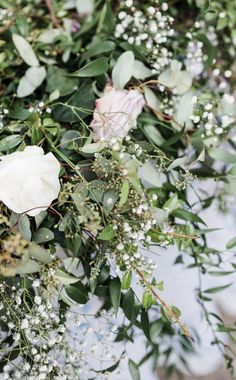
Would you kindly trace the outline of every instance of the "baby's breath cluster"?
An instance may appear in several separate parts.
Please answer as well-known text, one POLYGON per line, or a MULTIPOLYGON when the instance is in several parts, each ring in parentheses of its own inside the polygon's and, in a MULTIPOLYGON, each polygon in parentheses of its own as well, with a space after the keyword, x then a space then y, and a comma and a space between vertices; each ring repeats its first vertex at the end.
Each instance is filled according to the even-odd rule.
POLYGON ((121 1, 121 6, 118 15, 118 21, 116 25, 115 37, 122 39, 131 45, 144 46, 146 51, 146 55, 153 68, 153 73, 159 73, 162 68, 168 64, 172 55, 171 51, 166 47, 169 45, 170 41, 174 34, 174 30, 172 28, 172 24, 174 20, 168 13, 168 3, 157 0, 152 2, 151 1, 147 7, 144 3, 141 7, 138 2, 131 0, 121 1))

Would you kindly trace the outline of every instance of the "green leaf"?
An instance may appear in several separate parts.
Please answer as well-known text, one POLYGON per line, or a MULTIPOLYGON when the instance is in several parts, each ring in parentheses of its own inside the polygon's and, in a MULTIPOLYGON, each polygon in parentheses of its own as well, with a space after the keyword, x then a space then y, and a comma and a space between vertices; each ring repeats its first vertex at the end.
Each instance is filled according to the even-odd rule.
POLYGON ((232 285, 232 283, 229 284, 217 287, 212 288, 208 288, 208 289, 203 292, 209 294, 217 293, 226 289, 232 285))
POLYGON ((103 74, 107 71, 109 66, 108 63, 108 58, 101 57, 89 63, 80 69, 69 75, 79 77, 91 77, 98 76, 103 74))
POLYGON ((12 36, 12 38, 13 42, 21 57, 29 66, 33 67, 37 67, 39 66, 39 62, 31 46, 27 40, 23 37, 19 35, 14 33, 12 36))
POLYGON ((44 220, 47 216, 47 214, 48 216, 47 211, 41 211, 40 213, 35 216, 35 220, 36 226, 38 229, 39 227, 44 220))
POLYGON ((129 193, 129 182, 128 180, 124 180, 123 184, 122 185, 120 197, 119 203, 119 207, 121 207, 125 205, 128 199, 129 193))
POLYGON ((61 96, 65 96, 70 94, 76 90, 78 83, 78 79, 71 78, 67 76, 67 74, 66 70, 53 66, 49 66, 47 74, 47 82, 46 91, 50 93, 50 101, 54 101, 55 100, 61 96))
POLYGON ((91 46, 88 51, 83 54, 83 59, 85 60, 93 56, 94 56, 108 52, 112 51, 115 47, 115 43, 111 41, 103 41, 96 43, 91 46))
POLYGON ((60 146, 61 146, 62 149, 75 150, 79 148, 81 143, 81 134, 79 131, 73 130, 68 130, 70 131, 66 131, 62 137, 60 146))
POLYGON ((12 135, 4 138, 0 141, 0 152, 4 152, 9 150, 19 145, 22 141, 22 136, 18 135, 12 135))
POLYGON ((122 302, 122 307, 125 315, 128 320, 132 321, 133 317, 134 308, 135 304, 134 297, 134 293, 132 289, 128 289, 130 290, 124 295, 122 302))
POLYGON ((212 158, 215 160, 224 161, 222 162, 229 163, 236 163, 236 155, 226 150, 224 150, 220 148, 211 148, 213 149, 209 149, 208 152, 211 158, 212 158))
POLYGON ((178 318, 181 316, 181 311, 175 306, 171 306, 171 309, 175 316, 178 318))
POLYGON ((117 89, 123 89, 129 80, 131 79, 133 71, 135 58, 134 55, 132 51, 126 51, 119 57, 112 71, 112 81, 114 85, 117 89))
POLYGON ((226 246, 227 249, 231 249, 236 246, 236 237, 232 237, 234 238, 231 238, 228 242, 226 246))
POLYGON ((104 143, 101 142, 97 143, 90 143, 86 144, 79 150, 83 153, 89 154, 93 154, 99 152, 104 149, 104 147, 107 145, 104 143))
POLYGON ((114 190, 110 190, 106 191, 103 197, 103 205, 106 209, 110 211, 114 208, 115 204, 117 201, 119 197, 118 193, 114 190))
POLYGON ((101 202, 102 202, 104 194, 105 194, 106 187, 106 183, 103 181, 99 180, 95 180, 90 182, 90 193, 89 195, 91 199, 98 203, 101 202))
POLYGON ((66 237, 66 244, 68 248, 72 253, 74 257, 77 256, 78 256, 81 246, 81 238, 80 234, 76 232, 76 233, 72 234, 74 235, 70 237, 66 237))
POLYGON ((83 304, 87 303, 88 299, 88 292, 86 287, 80 282, 79 282, 73 285, 69 285, 65 286, 65 290, 67 294, 71 299, 77 303, 82 304, 83 304))
POLYGON ((142 310, 141 317, 141 326, 144 333, 147 339, 149 340, 151 339, 150 336, 150 326, 148 312, 144 310, 142 310))
POLYGON ((24 239, 30 241, 31 239, 31 235, 30 222, 28 217, 26 216, 28 215, 23 215, 19 217, 18 228, 20 233, 24 239))
POLYGON ((41 228, 36 231, 37 232, 33 235, 33 239, 36 243, 40 243, 47 242, 54 239, 54 233, 50 230, 47 228, 41 228))
POLYGON ((149 77, 153 76, 153 74, 152 70, 145 66, 143 62, 135 59, 133 67, 132 76, 137 79, 143 80, 149 77))
POLYGON ((160 319, 158 320, 153 323, 152 324, 150 328, 150 334, 152 342, 157 336, 159 336, 163 328, 163 321, 164 320, 160 319))
MULTIPOLYGON (((151 108, 152 112, 153 111, 161 112, 161 108, 160 107, 161 103, 155 94, 148 86, 144 86, 144 93, 147 105, 151 108)), ((150 135, 150 136, 153 141, 151 134, 150 135)), ((156 137, 154 135, 154 137, 156 141, 156 137)), ((146 126, 144 130, 146 131, 146 126)), ((147 131, 149 134, 148 128, 147 131)))
POLYGON ((180 167, 184 169, 185 165, 184 165, 187 161, 187 157, 185 156, 183 157, 178 158, 172 162, 169 166, 167 170, 169 171, 174 169, 175 168, 179 166, 180 167))
POLYGON ((52 262, 52 258, 49 252, 44 248, 34 243, 31 243, 28 249, 28 252, 32 258, 33 258, 40 262, 47 264, 52 262))
POLYGON ((64 266, 67 271, 68 272, 75 275, 78 270, 80 264, 80 260, 78 258, 74 257, 67 257, 67 258, 63 260, 64 266))
POLYGON ((42 66, 38 66, 40 67, 31 67, 25 72, 24 76, 20 79, 19 84, 17 90, 17 95, 20 99, 21 98, 25 97, 33 93, 42 83, 46 77, 46 71, 44 67, 42 66))
POLYGON ((234 273, 236 272, 234 271, 224 271, 218 270, 220 271, 208 271, 208 274, 215 277, 221 277, 233 274, 234 273))
POLYGON ((144 131, 146 135, 150 138, 150 140, 158 146, 162 146, 162 145, 165 141, 165 140, 162 136, 158 129, 155 126, 151 125, 147 125, 145 126, 144 127, 144 131))
POLYGON ((131 270, 127 271, 124 275, 123 274, 122 281, 121 285, 122 289, 128 290, 130 287, 132 279, 132 271, 131 270))
POLYGON ((146 290, 147 291, 144 291, 142 299, 142 304, 145 310, 146 308, 146 310, 151 307, 153 303, 153 299, 151 294, 150 291, 146 290))
POLYGON ((81 85, 71 97, 65 105, 59 104, 53 106, 53 119, 57 121, 70 123, 77 122, 89 115, 87 114, 91 114, 94 107, 94 95, 91 81, 84 80, 81 85))
POLYGON ((109 286, 109 291, 111 299, 111 302, 115 311, 116 316, 120 305, 121 293, 121 283, 119 278, 117 276, 116 278, 112 279, 109 286))
POLYGON ((61 270, 57 270, 55 274, 54 273, 54 278, 60 282, 61 284, 66 285, 72 284, 78 282, 78 278, 68 275, 68 274, 61 270))
POLYGON ((180 207, 180 202, 178 198, 178 195, 175 193, 172 197, 167 200, 163 206, 163 210, 165 210, 168 214, 172 213, 172 212, 180 207))
POLYGON ((60 232, 64 232, 66 228, 70 215, 68 211, 64 216, 60 222, 59 226, 58 228, 60 232))
POLYGON ((184 220, 198 223, 202 223, 202 224, 206 225, 204 221, 197 215, 192 213, 192 212, 186 210, 180 209, 178 208, 172 212, 172 215, 175 217, 177 217, 184 220))
POLYGON ((138 173, 138 169, 139 165, 138 161, 134 159, 125 162, 125 168, 126 168, 128 172, 127 176, 129 181, 135 189, 135 190, 141 194, 143 193, 143 191, 140 181, 138 173))
POLYGON ((128 365, 131 376, 133 380, 141 380, 139 369, 138 365, 133 361, 130 358, 128 364, 128 365))
POLYGON ((196 37, 199 41, 203 42, 204 47, 207 53, 208 57, 207 61, 205 63, 206 68, 209 68, 212 64, 213 61, 216 54, 216 50, 215 48, 207 37, 206 34, 200 33, 198 33, 197 32, 196 37))
POLYGON ((104 241, 108 240, 108 241, 113 239, 116 235, 116 232, 113 227, 115 227, 111 224, 109 225, 103 229, 103 231, 98 235, 98 239, 101 240, 106 240, 104 241))
POLYGON ((143 164, 141 170, 141 176, 142 180, 146 181, 153 187, 160 187, 162 186, 161 175, 153 164, 152 162, 148 161, 143 164))
POLYGON ((16 272, 14 273, 22 275, 27 274, 35 273, 40 271, 41 267, 41 265, 37 262, 33 260, 29 260, 25 263, 16 268, 16 272))

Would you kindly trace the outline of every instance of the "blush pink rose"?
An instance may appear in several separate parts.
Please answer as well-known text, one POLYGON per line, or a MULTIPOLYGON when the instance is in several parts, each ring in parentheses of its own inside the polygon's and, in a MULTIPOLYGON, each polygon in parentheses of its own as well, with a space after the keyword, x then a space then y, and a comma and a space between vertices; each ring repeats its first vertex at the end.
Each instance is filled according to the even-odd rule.
POLYGON ((118 90, 109 85, 105 89, 103 96, 96 100, 96 104, 91 125, 94 135, 94 141, 104 141, 108 142, 113 138, 120 140, 127 136, 129 130, 135 126, 137 118, 142 111, 145 103, 143 95, 138 90, 118 90))

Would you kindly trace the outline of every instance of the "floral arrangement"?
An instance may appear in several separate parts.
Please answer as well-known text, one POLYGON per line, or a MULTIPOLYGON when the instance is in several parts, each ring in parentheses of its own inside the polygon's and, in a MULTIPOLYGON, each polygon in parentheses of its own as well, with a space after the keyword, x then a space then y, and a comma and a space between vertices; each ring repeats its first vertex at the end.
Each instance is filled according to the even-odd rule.
MULTIPOLYGON (((139 367, 148 359, 166 367, 167 373, 176 370, 169 361, 173 339, 177 339, 185 355, 194 349, 197 334, 186 326, 180 310, 163 297, 165 284, 159 281, 161 270, 153 259, 152 247, 165 247, 175 244, 180 252, 175 264, 184 264, 186 256, 192 260, 190 266, 198 267, 200 279, 206 272, 216 275, 226 275, 235 271, 234 257, 226 274, 221 265, 221 253, 208 246, 207 235, 211 231, 197 213, 202 209, 208 209, 214 199, 218 199, 219 208, 226 208, 235 194, 235 121, 236 115, 234 85, 235 75, 235 22, 233 1, 175 1, 150 0, 143 2, 132 0, 121 1, 77 0, 58 1, 0 0, 0 59, 1 81, 0 148, 0 333, 1 344, 0 365, 1 379, 45 380, 107 379, 112 372, 117 372, 127 358, 125 352, 126 342, 134 341, 140 332, 146 340, 147 354, 140 363, 127 360, 132 379, 140 380, 139 367), (201 194, 196 205, 189 200, 189 189, 206 178, 215 180, 217 184, 210 194, 201 194), (114 346, 119 346, 120 354, 113 354, 114 346)), ((233 339, 234 327, 226 325, 218 316, 208 311, 211 295, 227 287, 227 283, 217 288, 202 289, 200 285, 197 294, 207 321, 214 332, 214 344, 218 345, 230 369, 232 365, 231 353, 219 335, 226 332, 233 339)), ((235 237, 226 246, 231 250, 236 244, 235 237)), ((182 355, 182 364, 188 364, 182 355)))

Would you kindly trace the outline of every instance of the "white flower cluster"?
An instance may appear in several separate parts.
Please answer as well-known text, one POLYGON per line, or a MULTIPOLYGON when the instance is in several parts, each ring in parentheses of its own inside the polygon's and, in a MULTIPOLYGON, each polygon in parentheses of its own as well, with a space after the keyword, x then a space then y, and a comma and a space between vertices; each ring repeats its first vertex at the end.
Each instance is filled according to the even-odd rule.
MULTIPOLYGON (((5 380, 21 379, 22 377, 26 380, 44 380, 52 377, 56 380, 66 380, 71 378, 56 374, 64 374, 65 372, 61 365, 57 360, 56 350, 60 349, 64 338, 64 334, 66 329, 64 323, 60 322, 58 310, 55 310, 50 300, 37 295, 32 300, 32 306, 30 309, 28 303, 24 299, 28 296, 26 290, 18 289, 14 285, 11 289, 11 297, 6 292, 7 285, 3 283, 0 286, 0 309, 5 310, 0 317, 1 322, 7 326, 8 330, 8 336, 12 335, 14 346, 18 346, 20 350, 19 356, 16 359, 17 366, 10 364, 5 365, 2 379, 5 380), (30 363, 25 359, 26 357, 31 358, 30 363), (24 340, 24 345, 21 344, 24 340)), ((40 283, 35 282, 35 290, 40 283)), ((7 346, 1 349, 7 351, 7 346)))
POLYGON ((123 239, 117 244, 116 249, 118 252, 118 263, 125 265, 127 270, 137 268, 151 276, 151 275, 156 267, 152 259, 149 258, 139 252, 142 247, 149 246, 151 242, 151 238, 148 233, 151 229, 155 227, 157 223, 154 217, 152 217, 152 211, 150 207, 147 203, 143 203, 132 209, 132 223, 125 222, 122 224, 117 223, 114 227, 122 232, 123 239), (132 248, 130 251, 130 246, 132 248))
POLYGON ((4 22, 6 19, 7 18, 12 16, 12 12, 11 11, 4 8, 0 8, 0 21, 4 23, 4 22))
POLYGON ((223 96, 221 101, 219 105, 209 101, 203 105, 197 103, 195 108, 190 116, 190 118, 195 126, 204 130, 204 134, 201 136, 204 137, 204 136, 211 137, 221 135, 225 133, 227 127, 234 123, 236 117, 235 104, 235 100, 234 96, 226 93, 223 96))
MULTIPOLYGON (((9 288, 8 284, 4 282, 0 284, 0 323, 6 327, 6 332, 1 331, 0 341, 6 340, 1 346, 0 361, 10 350, 6 338, 13 338, 12 350, 19 349, 19 355, 11 363, 6 361, 1 378, 3 380, 15 380, 19 379, 30 380, 76 380, 80 379, 86 380, 92 376, 93 372, 91 368, 91 354, 96 354, 97 359, 101 355, 99 362, 99 369, 102 363, 106 368, 118 360, 116 356, 112 354, 113 342, 116 336, 113 314, 107 311, 99 317, 88 323, 89 317, 83 312, 82 307, 78 305, 65 312, 65 316, 60 320, 60 309, 56 299, 44 289, 43 295, 39 293, 42 288, 41 280, 35 279, 32 284, 36 295, 31 299, 32 305, 30 309, 29 304, 29 295, 27 290, 13 286, 9 288)), ((97 379, 104 379, 103 374, 98 374, 97 379)))
POLYGON ((4 126, 4 118, 9 114, 9 110, 7 108, 3 108, 1 112, 0 113, 0 131, 4 126))
POLYGON ((169 64, 172 53, 166 47, 170 38, 174 35, 174 31, 171 27, 174 20, 171 16, 166 13, 168 6, 167 2, 162 2, 162 5, 158 0, 153 2, 153 6, 149 6, 146 10, 145 7, 143 11, 139 5, 136 9, 135 1, 129 0, 121 2, 121 9, 117 16, 119 21, 116 26, 115 35, 116 38, 120 38, 132 45, 141 46, 145 46, 147 53, 147 57, 152 65, 154 73, 159 73, 163 67, 169 64))
MULTIPOLYGON (((187 59, 186 57, 185 63, 187 70, 193 76, 191 77, 195 77, 200 74, 201 74, 204 69, 203 59, 204 57, 202 47, 203 49, 203 42, 201 41, 197 41, 192 39, 192 37, 191 33, 189 33, 190 41, 188 42, 187 49, 187 59)), ((187 35, 188 37, 188 32, 187 35)))

